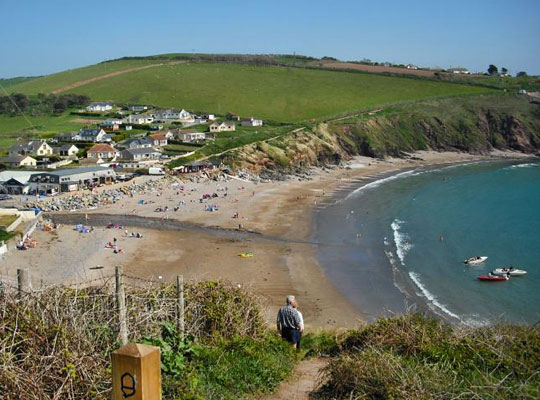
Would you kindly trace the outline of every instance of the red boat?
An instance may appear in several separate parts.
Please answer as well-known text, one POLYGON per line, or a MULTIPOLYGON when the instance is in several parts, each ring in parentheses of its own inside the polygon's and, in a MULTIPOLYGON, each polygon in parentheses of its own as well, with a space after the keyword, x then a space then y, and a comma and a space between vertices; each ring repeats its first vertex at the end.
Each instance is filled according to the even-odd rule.
POLYGON ((483 281, 505 281, 509 279, 508 275, 494 275, 490 273, 491 274, 485 275, 481 275, 476 278, 483 281))

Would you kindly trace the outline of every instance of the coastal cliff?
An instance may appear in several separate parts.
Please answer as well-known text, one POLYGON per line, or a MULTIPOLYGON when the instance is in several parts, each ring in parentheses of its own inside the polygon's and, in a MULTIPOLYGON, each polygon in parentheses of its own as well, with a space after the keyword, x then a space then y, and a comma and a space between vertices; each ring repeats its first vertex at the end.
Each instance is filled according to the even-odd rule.
POLYGON ((389 107, 375 112, 362 114, 344 119, 315 124, 309 129, 264 142, 255 143, 236 150, 226 157, 234 165, 260 171, 267 170, 290 172, 309 166, 336 164, 357 155, 381 158, 388 156, 401 157, 408 153, 420 150, 451 151, 484 154, 494 150, 511 150, 535 155, 540 149, 540 105, 526 96, 506 95, 490 95, 486 96, 461 97, 410 103, 389 107))

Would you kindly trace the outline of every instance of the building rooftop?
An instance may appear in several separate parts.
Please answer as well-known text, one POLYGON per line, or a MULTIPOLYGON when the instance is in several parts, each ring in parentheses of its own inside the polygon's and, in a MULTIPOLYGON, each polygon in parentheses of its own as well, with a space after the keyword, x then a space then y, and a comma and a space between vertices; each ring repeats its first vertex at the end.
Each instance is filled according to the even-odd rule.
MULTIPOLYGON (((45 172, 52 175, 63 176, 73 175, 78 174, 90 172, 94 172, 107 170, 109 168, 99 167, 101 166, 97 166, 93 167, 89 167, 75 168, 45 172)), ((40 173, 38 172, 33 172, 36 173, 40 173)))

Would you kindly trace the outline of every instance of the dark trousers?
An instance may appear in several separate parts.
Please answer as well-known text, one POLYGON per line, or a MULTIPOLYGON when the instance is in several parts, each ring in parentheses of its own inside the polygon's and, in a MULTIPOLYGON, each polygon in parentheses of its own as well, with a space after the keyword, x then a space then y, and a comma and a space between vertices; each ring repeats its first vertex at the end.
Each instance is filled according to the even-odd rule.
POLYGON ((281 334, 282 338, 298 346, 301 338, 301 332, 298 330, 294 328, 282 328, 281 334))

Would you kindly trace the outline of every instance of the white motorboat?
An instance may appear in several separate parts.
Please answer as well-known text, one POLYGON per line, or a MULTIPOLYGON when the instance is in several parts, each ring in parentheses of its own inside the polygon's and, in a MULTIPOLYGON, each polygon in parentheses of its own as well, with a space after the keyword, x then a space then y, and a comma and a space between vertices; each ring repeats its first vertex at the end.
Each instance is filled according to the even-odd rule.
POLYGON ((475 256, 477 257, 472 257, 465 260, 464 263, 468 265, 472 265, 479 264, 484 262, 489 258, 486 256, 475 256))
POLYGON ((513 267, 509 267, 505 268, 499 268, 492 271, 493 275, 504 275, 517 276, 521 276, 527 274, 527 271, 519 269, 517 269, 513 267))

